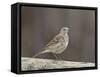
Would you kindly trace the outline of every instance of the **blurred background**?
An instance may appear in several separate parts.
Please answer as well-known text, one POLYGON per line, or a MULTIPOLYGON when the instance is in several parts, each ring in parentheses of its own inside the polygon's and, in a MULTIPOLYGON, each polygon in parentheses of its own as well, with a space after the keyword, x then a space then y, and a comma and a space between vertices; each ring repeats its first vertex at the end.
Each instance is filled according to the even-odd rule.
MULTIPOLYGON (((21 42, 22 42, 21 46, 22 52, 21 51, 22 55, 20 56, 25 57, 31 57, 40 52, 44 49, 46 44, 57 34, 58 34, 59 30, 63 27, 68 27, 70 28, 69 33, 69 39, 70 39, 68 47, 63 53, 58 55, 60 57, 64 60, 72 61, 87 62, 95 62, 95 11, 91 10, 87 10, 71 9, 66 9, 52 8, 34 7, 27 7, 23 6, 21 10, 21 15, 22 21, 21 25, 22 29, 22 37, 21 42)), ((57 59, 50 53, 46 53, 48 54, 44 54, 37 56, 40 58, 53 59, 57 59)))

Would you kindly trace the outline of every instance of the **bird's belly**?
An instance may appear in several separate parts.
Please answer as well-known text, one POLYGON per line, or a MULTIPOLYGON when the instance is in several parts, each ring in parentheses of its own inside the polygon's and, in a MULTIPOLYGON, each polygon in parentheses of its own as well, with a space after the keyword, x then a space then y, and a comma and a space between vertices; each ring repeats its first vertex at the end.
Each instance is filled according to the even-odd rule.
POLYGON ((53 53, 58 54, 62 53, 67 47, 68 46, 64 43, 65 44, 62 44, 58 46, 54 49, 52 51, 53 53))
POLYGON ((61 54, 59 53, 65 52, 63 51, 67 48, 69 40, 68 37, 65 37, 65 39, 61 41, 57 44, 55 44, 54 46, 50 46, 50 48, 49 46, 50 52, 57 54, 61 54))

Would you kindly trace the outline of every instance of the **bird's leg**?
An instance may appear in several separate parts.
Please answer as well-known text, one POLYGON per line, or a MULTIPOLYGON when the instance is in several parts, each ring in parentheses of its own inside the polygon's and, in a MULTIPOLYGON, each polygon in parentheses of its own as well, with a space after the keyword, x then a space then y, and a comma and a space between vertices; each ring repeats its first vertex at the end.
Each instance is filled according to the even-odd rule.
POLYGON ((57 60, 59 60, 59 59, 56 54, 52 53, 57 60))
POLYGON ((62 60, 62 58, 57 56, 56 54, 52 53, 57 60, 62 60))
POLYGON ((59 60, 64 60, 62 58, 58 56, 59 58, 59 60))

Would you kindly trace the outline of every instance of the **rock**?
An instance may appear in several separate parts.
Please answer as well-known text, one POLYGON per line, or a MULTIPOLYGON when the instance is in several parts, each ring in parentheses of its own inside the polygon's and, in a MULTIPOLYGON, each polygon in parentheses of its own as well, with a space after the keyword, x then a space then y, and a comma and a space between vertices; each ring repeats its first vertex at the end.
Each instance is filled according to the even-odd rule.
POLYGON ((21 66, 22 71, 29 70, 35 70, 48 69, 55 69, 68 68, 73 68, 86 67, 94 67, 95 65, 95 63, 81 62, 65 61, 59 61, 61 60, 57 61, 59 60, 46 59, 34 58, 22 57, 21 62, 22 65, 21 66))

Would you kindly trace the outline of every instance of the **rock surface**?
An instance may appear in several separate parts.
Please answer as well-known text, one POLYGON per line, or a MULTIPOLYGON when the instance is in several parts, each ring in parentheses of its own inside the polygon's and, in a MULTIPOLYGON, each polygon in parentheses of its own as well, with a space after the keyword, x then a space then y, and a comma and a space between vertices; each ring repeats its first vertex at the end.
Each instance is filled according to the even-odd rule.
POLYGON ((69 61, 63 61, 48 59, 32 58, 24 57, 23 57, 21 60, 22 63, 20 64, 22 64, 21 67, 21 68, 23 71, 28 70, 35 70, 48 69, 55 69, 68 68, 74 68, 87 67, 94 67, 95 65, 95 63, 79 62, 69 61))

